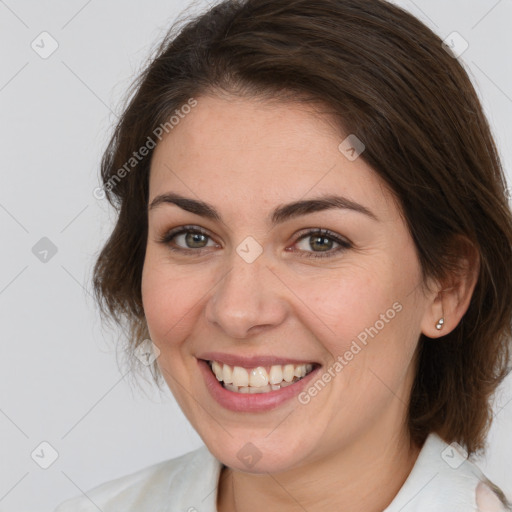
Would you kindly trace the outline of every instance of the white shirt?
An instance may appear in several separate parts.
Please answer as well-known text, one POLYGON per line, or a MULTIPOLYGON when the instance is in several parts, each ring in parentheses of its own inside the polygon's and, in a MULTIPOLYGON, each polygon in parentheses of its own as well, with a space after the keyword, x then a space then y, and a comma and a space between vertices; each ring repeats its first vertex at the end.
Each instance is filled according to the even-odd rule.
MULTIPOLYGON (((208 450, 206 445, 179 457, 158 463, 126 476, 101 484, 83 495, 65 502, 58 506, 55 512, 148 512, 216 512, 217 487, 222 465, 208 450)), ((444 442, 437 434, 431 433, 427 438, 407 479, 391 503, 383 512, 493 512, 512 511, 511 505, 503 503, 499 497, 502 491, 486 478, 477 466, 463 455, 459 450, 444 442)))

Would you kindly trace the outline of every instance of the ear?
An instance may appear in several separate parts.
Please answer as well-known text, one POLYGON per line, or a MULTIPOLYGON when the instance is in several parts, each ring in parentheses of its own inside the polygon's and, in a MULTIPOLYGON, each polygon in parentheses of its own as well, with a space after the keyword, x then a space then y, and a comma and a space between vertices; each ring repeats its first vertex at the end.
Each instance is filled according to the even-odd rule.
POLYGON ((421 325, 421 330, 424 335, 430 338, 439 338, 453 331, 459 323, 469 306, 471 298, 479 276, 480 259, 479 252, 469 240, 458 236, 454 242, 454 250, 456 254, 457 269, 452 271, 442 282, 435 281, 429 286, 428 303, 421 325), (440 319, 444 319, 440 329, 436 328, 440 319))

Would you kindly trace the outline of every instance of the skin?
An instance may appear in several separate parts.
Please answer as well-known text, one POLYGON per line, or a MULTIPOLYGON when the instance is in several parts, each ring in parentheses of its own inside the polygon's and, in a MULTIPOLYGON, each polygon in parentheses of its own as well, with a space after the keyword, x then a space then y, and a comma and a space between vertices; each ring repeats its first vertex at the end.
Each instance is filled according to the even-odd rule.
POLYGON ((161 204, 148 212, 148 240, 142 279, 143 303, 151 339, 160 348, 159 367, 178 404, 211 452, 228 468, 221 471, 217 499, 218 512, 275 510, 278 505, 281 511, 380 511, 391 502, 413 467, 421 447, 411 442, 406 426, 407 405, 414 376, 414 355, 421 332, 434 339, 452 330, 466 311, 475 281, 468 278, 446 283, 429 282, 430 292, 423 285, 415 247, 396 203, 381 179, 361 157, 351 162, 337 147, 345 137, 326 114, 319 113, 314 106, 213 94, 197 97, 198 105, 158 144, 151 162, 149 205, 156 196, 170 191, 209 203, 219 211, 222 221, 207 219, 171 204, 161 204), (328 369, 362 331, 371 326, 397 302, 403 307, 306 406, 293 399, 269 412, 239 413, 226 410, 211 398, 197 366, 196 356, 210 349, 242 355, 269 354, 319 362, 328 369), (282 204, 336 192, 370 209, 378 219, 347 209, 332 209, 299 216, 272 227, 268 221, 271 210, 282 204), (315 244, 316 236, 302 233, 309 228, 326 228, 350 242, 350 247, 336 253, 339 244, 329 238, 328 258, 305 257, 325 253, 315 244), (189 224, 206 229, 209 236, 188 241, 182 233, 166 245, 158 240, 173 228, 189 224), (235 250, 248 235, 257 240, 264 252, 249 264, 235 250), (237 457, 238 451, 249 441, 258 447, 262 458, 250 469, 237 457), (434 327, 441 316, 446 319, 441 333, 434 327), (171 252, 171 245, 185 252, 171 252))

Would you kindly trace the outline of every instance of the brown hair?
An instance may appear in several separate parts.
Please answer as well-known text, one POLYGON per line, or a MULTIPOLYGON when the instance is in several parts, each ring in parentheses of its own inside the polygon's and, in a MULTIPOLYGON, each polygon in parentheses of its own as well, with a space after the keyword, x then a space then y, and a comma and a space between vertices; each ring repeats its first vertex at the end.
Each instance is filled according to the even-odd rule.
MULTIPOLYGON (((397 197, 417 250, 424 278, 443 279, 455 271, 464 247, 456 241, 467 240, 479 254, 478 280, 467 311, 454 330, 437 341, 421 335, 418 347, 417 369, 408 412, 408 425, 413 440, 421 444, 430 432, 437 432, 445 441, 461 443, 471 453, 485 449, 485 439, 492 420, 492 395, 507 373, 510 354, 512 306, 512 218, 506 194, 506 184, 496 147, 477 95, 461 63, 443 47, 440 38, 410 14, 392 4, 378 0, 226 0, 176 30, 172 28, 133 86, 132 95, 103 156, 101 172, 108 200, 118 211, 117 224, 97 259, 93 277, 95 294, 103 317, 109 317, 126 330, 128 355, 148 336, 141 296, 141 279, 147 236, 147 208, 151 152, 119 180, 119 172, 137 149, 145 145, 176 110, 193 98, 217 90, 253 97, 309 99, 323 102, 339 121, 340 132, 355 134, 367 145, 362 157, 388 185, 397 197)), ((154 380, 160 382, 156 362, 154 380)))

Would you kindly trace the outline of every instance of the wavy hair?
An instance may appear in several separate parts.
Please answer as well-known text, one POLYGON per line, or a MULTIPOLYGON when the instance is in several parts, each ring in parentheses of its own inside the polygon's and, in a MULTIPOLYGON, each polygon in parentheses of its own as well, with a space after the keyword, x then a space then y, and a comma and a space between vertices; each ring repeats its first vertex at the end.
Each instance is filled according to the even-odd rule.
MULTIPOLYGON (((130 95, 102 159, 101 176, 107 198, 117 212, 117 223, 95 262, 93 280, 95 296, 103 317, 112 319, 126 331, 126 352, 129 356, 149 335, 142 305, 141 278, 146 246, 149 171, 153 149, 119 180, 120 170, 170 116, 193 98, 219 90, 248 97, 322 102, 339 122, 340 132, 355 134, 367 145, 362 157, 387 184, 399 203, 418 254, 424 278, 443 279, 457 271, 464 249, 461 239, 473 246, 479 255, 478 280, 467 311, 455 329, 436 341, 420 335, 416 372, 408 410, 408 425, 412 439, 421 444, 430 432, 436 432, 447 442, 457 441, 471 453, 483 450, 493 414, 492 397, 509 370, 512 308, 512 220, 504 173, 482 106, 464 66, 429 28, 401 8, 381 0, 225 0, 179 26, 173 26, 133 84, 130 95)), ((155 381, 159 382, 156 362, 153 367, 155 381)))

